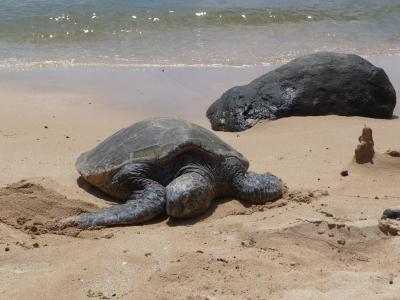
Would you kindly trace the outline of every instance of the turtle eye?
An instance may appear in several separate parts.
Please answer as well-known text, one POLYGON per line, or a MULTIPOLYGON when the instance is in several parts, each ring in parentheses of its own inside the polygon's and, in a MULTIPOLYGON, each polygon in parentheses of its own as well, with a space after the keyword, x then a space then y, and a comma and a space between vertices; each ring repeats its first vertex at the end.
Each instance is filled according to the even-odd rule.
POLYGON ((181 204, 185 205, 188 201, 188 196, 183 196, 179 199, 181 204))

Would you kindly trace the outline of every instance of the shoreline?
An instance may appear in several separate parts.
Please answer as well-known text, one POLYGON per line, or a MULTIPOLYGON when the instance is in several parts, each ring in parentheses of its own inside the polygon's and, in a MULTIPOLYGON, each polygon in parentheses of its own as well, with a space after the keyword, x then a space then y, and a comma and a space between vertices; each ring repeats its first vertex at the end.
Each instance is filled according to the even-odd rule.
MULTIPOLYGON (((244 64, 238 65, 219 63, 196 63, 192 64, 188 63, 173 63, 169 64, 155 63, 134 63, 102 62, 94 63, 77 62, 73 59, 57 61, 58 60, 38 61, 19 61, 14 59, 8 60, 0 60, 0 72, 15 71, 55 70, 76 69, 83 69, 96 68, 100 69, 104 68, 117 70, 120 69, 142 69, 165 68, 185 68, 189 69, 206 68, 236 68, 240 69, 251 68, 277 67, 307 53, 303 53, 298 55, 288 56, 287 57, 264 62, 259 62, 252 64, 244 64)), ((339 53, 356 54, 372 62, 377 61, 384 61, 388 59, 400 59, 400 50, 393 50, 392 52, 384 53, 363 53, 351 51, 338 51, 339 53)), ((310 51, 308 54, 317 52, 330 51, 336 52, 334 50, 310 51)))

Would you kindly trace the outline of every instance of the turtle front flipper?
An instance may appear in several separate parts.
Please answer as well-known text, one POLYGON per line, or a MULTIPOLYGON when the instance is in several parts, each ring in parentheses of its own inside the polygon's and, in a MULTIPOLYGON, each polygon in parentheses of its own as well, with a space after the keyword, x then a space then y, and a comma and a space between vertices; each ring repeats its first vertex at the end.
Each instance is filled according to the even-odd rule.
POLYGON ((63 219, 58 222, 58 226, 63 227, 77 226, 79 228, 86 228, 96 226, 108 226, 130 224, 139 224, 148 221, 165 212, 166 204, 166 188, 154 180, 149 179, 146 171, 147 166, 142 164, 134 164, 125 167, 118 172, 113 178, 112 185, 122 189, 129 190, 132 192, 130 199, 124 204, 117 205, 91 213, 87 213, 63 219))
POLYGON ((230 157, 223 162, 222 172, 229 175, 227 178, 231 196, 236 197, 242 200, 247 201, 253 204, 264 204, 268 202, 276 200, 282 197, 283 193, 283 184, 279 178, 271 174, 266 173, 264 174, 260 174, 252 172, 247 172, 248 165, 244 164, 236 158, 230 157))
POLYGON ((276 200, 282 197, 283 191, 283 186, 281 181, 276 176, 269 174, 259 174, 251 172, 240 174, 235 176, 232 181, 232 185, 233 195, 243 200, 248 201, 254 204, 264 204, 264 203, 276 200))
POLYGON ((130 224, 139 224, 151 220, 165 211, 165 198, 160 198, 156 200, 145 198, 146 199, 130 200, 123 204, 114 206, 91 213, 86 213, 72 217, 63 219, 59 221, 59 226, 64 227, 76 226, 79 228, 86 228, 98 226, 108 226, 130 224))

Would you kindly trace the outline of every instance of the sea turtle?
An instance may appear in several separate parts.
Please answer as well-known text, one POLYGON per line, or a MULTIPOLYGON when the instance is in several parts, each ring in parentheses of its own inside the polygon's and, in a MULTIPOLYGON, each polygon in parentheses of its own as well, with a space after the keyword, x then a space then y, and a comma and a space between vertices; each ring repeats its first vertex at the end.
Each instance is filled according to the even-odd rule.
POLYGON ((91 213, 86 213, 61 220, 62 226, 73 226, 84 227, 143 223, 165 212, 171 217, 182 218, 199 215, 207 209, 214 198, 225 196, 232 196, 256 204, 260 204, 280 198, 283 190, 281 181, 275 176, 268 174, 247 173, 249 163, 246 158, 207 129, 178 118, 153 118, 136 123, 117 132, 99 144, 93 149, 80 155, 76 162, 76 169, 87 182, 113 197, 127 202, 91 213))

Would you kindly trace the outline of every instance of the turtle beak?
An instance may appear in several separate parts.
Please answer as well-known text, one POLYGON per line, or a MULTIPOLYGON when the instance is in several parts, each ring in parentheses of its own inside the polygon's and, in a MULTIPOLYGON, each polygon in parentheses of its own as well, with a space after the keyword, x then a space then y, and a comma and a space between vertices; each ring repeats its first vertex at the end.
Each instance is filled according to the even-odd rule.
POLYGON ((182 214, 184 211, 184 205, 179 201, 177 201, 173 203, 167 203, 167 208, 166 206, 167 212, 167 214, 173 217, 179 218, 182 214))

